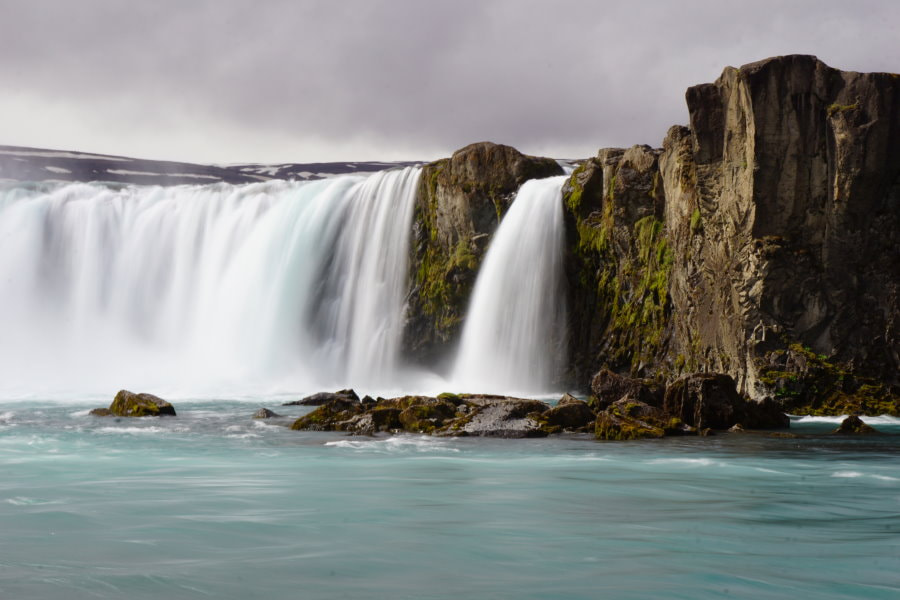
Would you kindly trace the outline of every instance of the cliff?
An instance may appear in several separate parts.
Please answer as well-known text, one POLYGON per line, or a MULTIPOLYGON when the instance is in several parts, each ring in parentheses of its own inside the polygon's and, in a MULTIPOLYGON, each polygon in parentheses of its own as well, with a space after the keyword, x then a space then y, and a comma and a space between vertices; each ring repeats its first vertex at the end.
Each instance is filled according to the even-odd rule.
POLYGON ((694 86, 687 93, 691 127, 671 127, 661 149, 603 150, 575 173, 563 192, 570 217, 570 287, 574 321, 573 374, 580 383, 597 366, 670 380, 684 372, 709 371, 732 375, 743 392, 757 399, 774 395, 787 409, 811 412, 895 412, 900 368, 900 232, 900 76, 840 72, 809 56, 785 56, 726 70, 715 83, 694 86))
MULTIPOLYGON (((900 87, 898 74, 839 72, 811 56, 783 56, 725 70, 715 83, 694 86, 686 92, 691 126, 673 126, 661 148, 604 149, 580 165, 562 190, 566 214, 570 365, 565 377, 574 388, 587 389, 592 374, 601 368, 669 383, 692 372, 726 373, 734 378, 741 392, 757 400, 773 396, 787 411, 900 413, 900 87)), ((510 148, 480 143, 425 167, 417 207, 407 348, 420 356, 433 357, 455 337, 486 243, 522 180, 558 173, 552 162, 522 155, 510 148)))

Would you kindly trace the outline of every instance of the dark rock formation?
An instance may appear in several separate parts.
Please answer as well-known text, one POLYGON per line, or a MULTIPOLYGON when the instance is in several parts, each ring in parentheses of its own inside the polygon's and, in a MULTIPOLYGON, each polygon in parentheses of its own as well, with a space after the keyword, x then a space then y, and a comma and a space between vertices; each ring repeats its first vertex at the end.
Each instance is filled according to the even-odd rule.
POLYGON ((565 398, 559 403, 542 414, 545 428, 549 431, 586 431, 594 422, 596 418, 596 413, 587 402, 575 399, 570 396, 571 399, 565 398))
POLYGON ((252 417, 254 419, 263 419, 278 418, 282 416, 269 409, 262 407, 255 412, 252 417))
MULTIPOLYGON (((811 56, 785 56, 726 70, 715 83, 693 87, 686 93, 692 128, 674 127, 668 132, 660 162, 666 196, 666 225, 673 253, 671 284, 673 338, 670 350, 688 370, 715 370, 733 375, 742 390, 757 398, 773 394, 791 410, 810 406, 810 394, 822 396, 827 390, 770 354, 795 347, 854 377, 873 378, 870 385, 897 384, 900 367, 900 226, 900 76, 852 73, 833 70, 811 56), (779 380, 800 379, 798 386, 784 386, 779 380), (811 392, 791 395, 799 387, 811 392)), ((855 394, 852 382, 841 394, 855 394)), ((866 390, 877 396, 891 395, 884 391, 866 390)))
POLYGON ((355 391, 351 389, 345 389, 334 392, 321 392, 308 396, 296 401, 292 401, 281 404, 284 406, 291 406, 295 405, 306 406, 320 406, 327 403, 332 400, 341 400, 351 402, 361 402, 355 391))
POLYGON ((571 379, 584 382, 600 366, 636 374, 650 373, 665 352, 669 311, 668 278, 672 260, 662 222, 665 194, 659 178, 658 158, 661 152, 643 145, 627 149, 604 149, 580 166, 563 188, 567 242, 566 273, 569 291, 571 379))
POLYGON ((756 402, 745 398, 738 394, 734 381, 730 376, 723 374, 696 374, 680 378, 667 387, 663 407, 665 414, 679 419, 686 424, 697 429, 726 429, 738 423, 752 429, 775 429, 789 427, 789 419, 771 399, 756 402))
POLYGON ((599 371, 591 380, 591 392, 590 405, 596 410, 604 410, 613 403, 621 399, 627 395, 638 401, 657 407, 662 406, 665 387, 652 380, 634 378, 618 374, 604 368, 599 371))
MULTIPOLYGON (((625 150, 607 148, 578 168, 563 190, 567 217, 571 382, 583 385, 598 368, 667 382, 693 372, 723 372, 736 380, 738 391, 758 400, 771 396, 783 407, 794 412, 900 414, 900 148, 900 75, 838 72, 810 56, 784 56, 726 70, 715 83, 691 87, 687 93, 691 127, 671 127, 661 151, 642 146, 625 150)), ((594 395, 606 404, 614 394, 594 395)))
POLYGON ((108 409, 93 409, 90 414, 97 416, 139 417, 152 416, 177 416, 174 407, 168 402, 148 393, 142 393, 136 394, 126 390, 121 390, 116 395, 112 403, 108 409))
POLYGON ((834 434, 870 434, 879 433, 875 429, 865 423, 856 415, 852 415, 844 419, 838 428, 833 431, 834 434))
POLYGON ((681 424, 677 419, 669 421, 659 408, 653 407, 627 396, 622 399, 613 403, 604 411, 597 415, 594 432, 597 439, 621 441, 660 438, 665 437, 667 428, 673 431, 680 429, 681 424))
POLYGON ((477 272, 490 238, 514 198, 519 186, 527 180, 563 174, 562 168, 554 160, 523 155, 511 147, 484 142, 470 145, 454 153, 452 157, 428 164, 424 167, 416 200, 410 262, 411 282, 404 345, 409 354, 425 362, 432 362, 457 338, 461 322, 477 272))
POLYGON ((514 438, 547 436, 541 416, 551 407, 540 401, 497 396, 443 394, 439 397, 413 396, 377 400, 373 403, 352 403, 337 399, 330 400, 311 413, 297 420, 291 427, 296 430, 342 431, 360 434, 372 434, 380 432, 403 432, 455 436, 477 436, 514 438))

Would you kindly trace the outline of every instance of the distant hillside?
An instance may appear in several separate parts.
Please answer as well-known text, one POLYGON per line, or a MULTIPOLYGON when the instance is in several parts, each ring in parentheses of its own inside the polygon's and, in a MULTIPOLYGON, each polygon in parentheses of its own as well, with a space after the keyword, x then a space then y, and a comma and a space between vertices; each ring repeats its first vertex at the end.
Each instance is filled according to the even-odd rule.
POLYGON ((414 162, 372 162, 290 163, 274 165, 251 164, 220 166, 175 162, 137 159, 126 157, 0 145, 0 180, 25 181, 97 181, 154 185, 173 185, 223 182, 237 184, 279 179, 294 180, 316 180, 336 175, 375 172, 394 167, 418 164, 414 162))

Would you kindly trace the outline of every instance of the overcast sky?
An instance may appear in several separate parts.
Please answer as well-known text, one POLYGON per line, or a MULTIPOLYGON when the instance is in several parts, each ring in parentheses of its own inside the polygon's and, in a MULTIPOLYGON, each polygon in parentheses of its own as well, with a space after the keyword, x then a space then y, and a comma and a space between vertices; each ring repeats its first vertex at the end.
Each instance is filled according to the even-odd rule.
POLYGON ((592 155, 603 146, 659 145, 669 125, 687 122, 683 91, 691 84, 713 81, 727 64, 736 66, 778 54, 809 53, 838 69, 900 72, 900 2, 892 0, 729 1, 473 0, 146 0, 0 0, 0 143, 199 162, 290 162, 344 160, 422 160, 445 156, 469 142, 488 140, 509 144, 527 153, 571 158, 592 155))

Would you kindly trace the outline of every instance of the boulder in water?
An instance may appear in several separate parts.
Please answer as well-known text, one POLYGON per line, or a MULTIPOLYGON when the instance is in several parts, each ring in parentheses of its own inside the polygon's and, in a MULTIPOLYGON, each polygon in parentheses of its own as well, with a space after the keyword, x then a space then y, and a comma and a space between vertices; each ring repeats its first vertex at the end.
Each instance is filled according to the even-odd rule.
POLYGON ((571 431, 587 431, 594 423, 596 419, 596 414, 586 402, 577 399, 567 394, 557 405, 544 412, 542 416, 547 428, 571 431))
POLYGON ((452 423, 447 431, 452 435, 464 435, 488 437, 515 438, 545 437, 549 433, 542 427, 541 416, 549 407, 541 401, 506 397, 490 396, 463 396, 470 409, 465 417, 452 423))
POLYGON ((254 413, 252 417, 254 419, 263 419, 278 418, 282 416, 269 409, 262 407, 254 413))
POLYGON ((861 420, 859 416, 855 415, 851 415, 842 421, 839 427, 832 432, 835 434, 871 434, 878 433, 878 431, 861 420))
POLYGON ((97 416, 139 417, 152 416, 177 416, 174 407, 168 402, 156 396, 146 393, 140 393, 136 394, 126 390, 121 390, 116 395, 112 403, 108 409, 93 409, 90 414, 97 416))
POLYGON ((596 439, 621 441, 632 440, 661 438, 665 436, 667 423, 661 410, 638 400, 629 395, 611 405, 604 411, 597 415, 594 432, 596 439))
POLYGON ((311 395, 298 400, 284 403, 283 406, 291 406, 295 405, 306 406, 321 406, 334 399, 352 402, 361 402, 355 391, 351 389, 345 389, 334 392, 322 392, 311 395))

